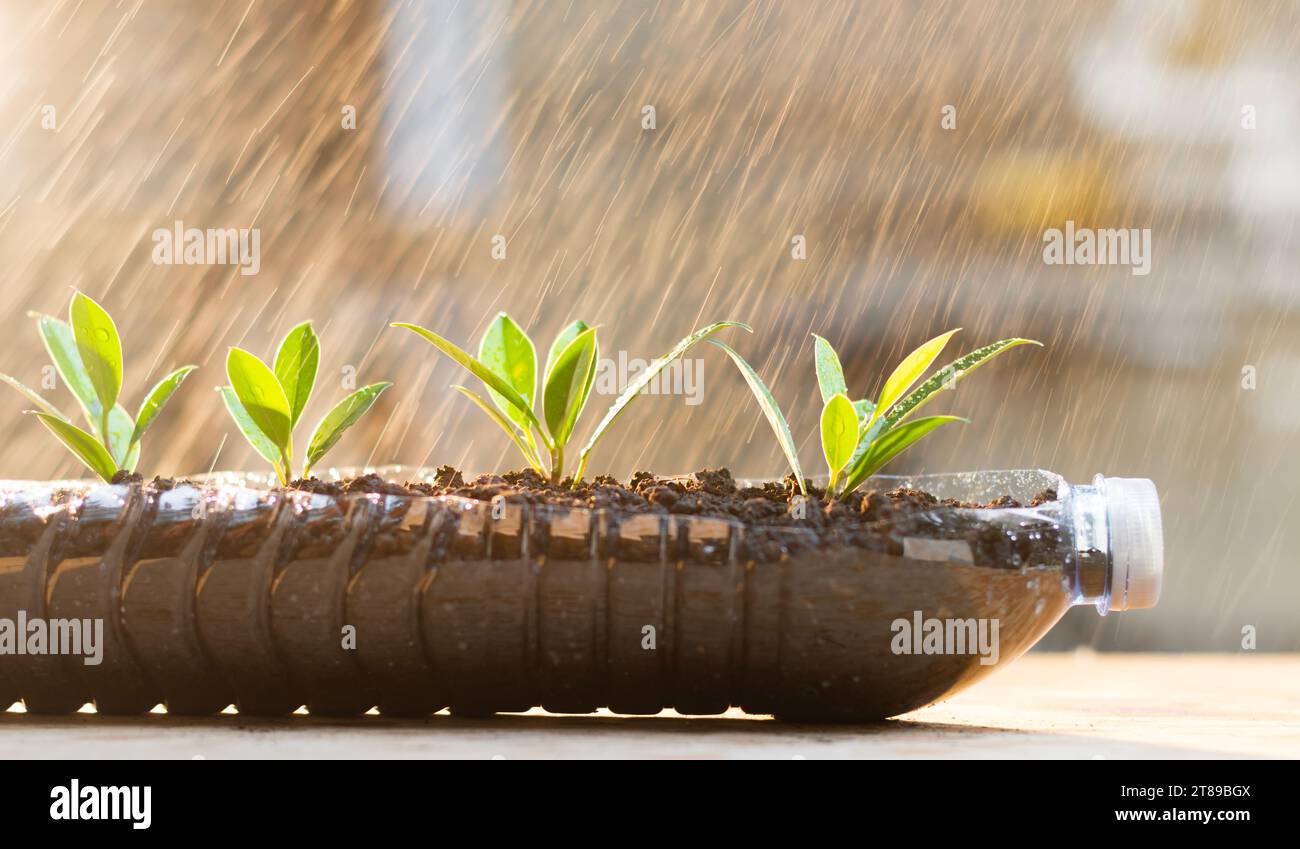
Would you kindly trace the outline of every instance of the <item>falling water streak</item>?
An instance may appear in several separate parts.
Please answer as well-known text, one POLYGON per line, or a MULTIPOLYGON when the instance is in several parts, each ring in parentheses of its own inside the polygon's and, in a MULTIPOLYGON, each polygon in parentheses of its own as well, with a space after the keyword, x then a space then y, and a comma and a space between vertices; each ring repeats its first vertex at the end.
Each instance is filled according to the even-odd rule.
MULTIPOLYGON (((157 4, 0 4, 10 65, 1 97, 16 122, 1 137, 0 248, 10 262, 0 301, 8 335, 0 370, 37 381, 46 362, 26 310, 61 313, 73 284, 104 300, 124 333, 129 398, 156 369, 195 361, 202 369, 154 426, 143 464, 162 473, 202 468, 229 425, 213 392, 229 344, 270 352, 285 328, 310 316, 327 330, 322 374, 348 363, 394 385, 329 458, 340 466, 372 457, 484 469, 517 462, 506 439, 445 387, 459 376, 429 348, 382 327, 410 316, 473 349, 490 314, 504 307, 544 341, 572 317, 599 324, 602 348, 648 359, 704 321, 747 320, 757 331, 734 338, 784 403, 808 467, 820 462, 809 330, 837 344, 853 391, 872 395, 893 363, 925 337, 960 324, 962 350, 1009 334, 1042 338, 1048 348, 1013 351, 930 408, 972 417, 972 425, 933 437, 898 460, 899 470, 1040 465, 1079 479, 1098 471, 1153 475, 1166 495, 1171 551, 1184 566, 1169 583, 1169 606, 1119 632, 1109 621, 1095 631, 1101 644, 1172 646, 1177 612, 1205 640, 1229 640, 1235 621, 1283 622, 1277 597, 1300 590, 1283 560, 1300 538, 1280 524, 1300 473, 1293 458, 1300 349, 1294 269, 1296 211, 1244 213, 1225 192, 1249 155, 1264 160, 1265 126, 1240 144, 1146 135, 1112 123, 1085 97, 1090 49, 1122 33, 1137 44, 1145 34, 1128 5, 1053 7, 1013 0, 984 3, 644 4, 341 4, 325 17, 282 5, 228 0, 187 15, 157 4), (1044 266, 1041 256, 1044 219, 1066 215, 1101 226, 1152 226, 1157 251, 1150 277, 1132 277, 1122 269, 1044 266), (260 227, 262 271, 247 278, 234 266, 154 265, 151 234, 177 220, 190 227, 260 227), (1241 389, 1243 366, 1259 367, 1258 388, 1241 389), (956 130, 939 126, 944 104, 956 104, 956 130), (491 237, 506 236, 506 258, 493 259, 491 237), (793 237, 807 238, 807 259, 793 258, 793 237), (57 109, 57 129, 42 128, 46 105, 57 109), (342 127, 344 106, 356 108, 356 129, 342 127), (655 107, 657 128, 643 129, 644 107, 655 107)), ((698 350, 707 367, 703 405, 641 401, 595 458, 590 473, 643 466, 674 471, 727 462, 738 474, 780 476, 784 461, 743 382, 716 350, 698 350)), ((1193 55, 1155 67, 1127 96, 1196 68, 1208 76, 1237 66, 1210 48, 1242 31, 1255 68, 1273 74, 1296 49, 1296 8, 1264 2, 1220 11, 1209 36, 1179 44, 1193 55)), ((24 422, 0 451, 6 475, 45 477, 77 469, 24 422)), ((259 463, 242 438, 223 464, 259 463)))

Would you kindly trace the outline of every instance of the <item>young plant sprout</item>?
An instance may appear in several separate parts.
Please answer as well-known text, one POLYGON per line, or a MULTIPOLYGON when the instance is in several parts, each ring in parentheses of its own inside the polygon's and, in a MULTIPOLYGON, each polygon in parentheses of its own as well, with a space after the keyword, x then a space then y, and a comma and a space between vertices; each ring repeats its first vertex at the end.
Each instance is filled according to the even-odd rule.
MULTIPOLYGON (((509 435, 531 468, 555 484, 563 480, 568 443, 593 388, 599 354, 595 328, 576 320, 563 329, 551 344, 541 376, 541 419, 533 411, 538 386, 537 351, 530 337, 503 311, 494 319, 481 340, 477 358, 442 337, 422 327, 407 323, 392 324, 418 334, 485 384, 492 402, 459 384, 452 387, 470 399, 509 435), (545 464, 541 448, 546 450, 545 464)), ((579 461, 572 480, 575 486, 582 478, 591 451, 615 419, 662 370, 700 342, 727 327, 751 328, 738 322, 724 321, 705 326, 684 339, 638 374, 612 404, 579 453, 579 461)))
MULTIPOLYGON (((271 463, 281 484, 287 485, 291 476, 293 453, 293 431, 312 394, 320 357, 320 344, 309 320, 292 328, 281 342, 271 369, 250 352, 233 346, 227 356, 226 369, 230 385, 219 389, 227 409, 240 430, 259 455, 271 463)), ((357 389, 332 408, 320 421, 309 439, 302 477, 308 478, 312 468, 392 383, 380 382, 357 389)))
MULTIPOLYGON (((839 358, 829 342, 814 333, 815 368, 823 404, 820 422, 820 436, 829 474, 826 498, 844 498, 906 449, 945 423, 969 421, 956 416, 938 415, 904 421, 941 391, 954 388, 966 375, 1006 350, 1021 345, 1042 343, 1022 338, 1006 339, 981 347, 948 364, 912 390, 913 386, 929 368, 958 329, 952 330, 929 340, 906 357, 886 379, 877 401, 850 399, 839 358)), ((803 494, 808 495, 793 436, 777 402, 759 376, 740 354, 718 340, 710 341, 727 353, 743 375, 772 428, 803 494)))
POLYGON ((33 313, 45 346, 62 381, 69 388, 80 405, 91 430, 85 431, 73 424, 71 419, 34 391, 8 375, 0 374, 0 378, 40 408, 31 412, 65 446, 92 471, 108 482, 120 471, 134 472, 141 454, 141 439, 178 387, 196 367, 190 364, 168 374, 149 391, 133 420, 119 401, 123 375, 123 359, 120 338, 112 318, 97 302, 77 291, 70 304, 68 323, 47 315, 33 313))

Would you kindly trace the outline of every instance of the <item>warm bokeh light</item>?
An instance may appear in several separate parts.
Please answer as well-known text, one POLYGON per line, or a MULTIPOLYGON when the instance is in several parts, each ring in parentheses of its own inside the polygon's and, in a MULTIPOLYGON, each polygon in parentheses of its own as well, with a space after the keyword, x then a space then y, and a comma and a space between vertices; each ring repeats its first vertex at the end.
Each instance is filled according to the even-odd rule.
MULTIPOLYGON (((736 346, 769 378, 801 436, 815 433, 810 330, 835 341, 852 382, 864 383, 934 332, 961 325, 961 348, 1012 335, 1048 343, 1008 355, 936 407, 971 417, 973 425, 931 438, 899 470, 1046 467, 1081 482, 1097 472, 1154 478, 1163 496, 1169 564, 1160 608, 1122 621, 1072 613, 1045 643, 1109 648, 1235 650, 1241 624, 1257 625, 1259 649, 1297 649, 1300 464, 1300 240, 1299 6, 1282 2, 881 3, 427 2, 26 3, 0 2, 0 260, 0 369, 39 386, 47 360, 27 311, 63 312, 76 286, 110 309, 127 339, 127 401, 133 407, 151 381, 186 361, 202 365, 149 436, 145 474, 261 467, 214 394, 228 345, 264 352, 295 322, 314 317, 323 340, 322 380, 397 383, 329 457, 337 465, 450 463, 477 471, 518 463, 508 442, 448 386, 461 375, 389 320, 416 321, 471 346, 494 311, 505 308, 546 339, 573 317, 600 324, 604 350, 649 358, 706 320, 732 317, 755 326, 736 346), (1152 273, 1134 277, 1126 267, 1044 265, 1041 233, 1070 219, 1082 226, 1151 228, 1152 273), (260 228, 260 269, 154 264, 151 233, 179 221, 194 227, 260 228), (807 259, 792 258, 793 237, 806 238, 807 259)), ((589 472, 682 471, 723 464, 748 477, 783 473, 783 459, 740 378, 714 349, 705 353, 703 404, 647 397, 605 439, 589 472)), ((0 395, 0 478, 42 478, 82 474, 8 394, 0 395)), ((314 421, 339 394, 322 391, 306 415, 314 421)))

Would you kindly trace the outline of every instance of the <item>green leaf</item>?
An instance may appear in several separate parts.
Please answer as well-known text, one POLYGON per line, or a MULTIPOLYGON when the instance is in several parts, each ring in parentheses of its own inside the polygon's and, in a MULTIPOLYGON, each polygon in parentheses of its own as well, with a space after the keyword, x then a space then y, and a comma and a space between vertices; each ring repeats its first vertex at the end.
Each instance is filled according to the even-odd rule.
POLYGON ((507 433, 530 465, 544 477, 548 474, 539 460, 522 438, 520 433, 492 404, 464 386, 452 385, 453 389, 466 396, 488 415, 493 421, 507 433))
POLYGON ((852 468, 866 452, 874 439, 884 427, 884 420, 877 420, 872 424, 874 412, 876 408, 874 402, 865 399, 852 402, 858 417, 858 434, 857 443, 848 463, 847 467, 852 468))
POLYGON ((825 403, 820 417, 820 432, 823 450, 830 474, 833 482, 849 461, 858 443, 858 417, 852 403, 845 394, 840 393, 831 396, 825 403))
POLYGON ((317 374, 320 355, 320 343, 311 323, 307 321, 296 326, 287 333, 278 348, 274 363, 274 373, 289 402, 291 428, 296 425, 311 396, 317 374))
POLYGON ((122 382, 122 349, 117 330, 110 316, 94 301, 82 293, 76 292, 71 302, 69 316, 82 364, 102 409, 112 409, 120 393, 122 382))
POLYGON ((133 445, 139 442, 144 434, 181 384, 197 367, 193 365, 188 365, 174 371, 162 379, 149 391, 138 412, 130 441, 133 445))
POLYGON ((948 340, 961 328, 957 328, 940 335, 926 342, 904 358, 887 379, 877 402, 877 406, 873 416, 877 419, 889 410, 925 372, 946 345, 948 340))
POLYGON ((8 384, 32 402, 41 408, 43 412, 68 422, 69 418, 47 401, 43 397, 14 378, 5 374, 0 374, 0 380, 8 384))
POLYGON ((89 468, 108 483, 118 469, 117 463, 95 437, 63 419, 43 412, 33 412, 43 424, 70 450, 89 468))
POLYGON ((1005 351, 1021 345, 1034 345, 1042 347, 1042 343, 1035 340, 1019 338, 1012 338, 998 341, 972 351, 939 370, 893 408, 884 418, 886 426, 891 428, 911 413, 929 401, 938 393, 955 387, 958 382, 973 371, 1005 351))
POLYGON ((548 374, 543 396, 543 413, 554 445, 561 448, 566 444, 589 397, 594 383, 599 350, 596 338, 596 328, 589 328, 574 338, 558 356, 548 374))
POLYGON ((904 450, 940 426, 953 422, 968 423, 967 419, 954 416, 934 416, 924 418, 887 430, 876 439, 866 453, 851 469, 841 494, 846 495, 855 489, 904 450))
MULTIPOLYGON (((511 385, 530 407, 536 395, 537 370, 536 351, 533 343, 524 330, 505 313, 501 312, 489 326, 480 343, 478 360, 511 385)), ((506 398, 489 387, 489 395, 500 410, 522 428, 527 428, 527 418, 506 398)))
POLYGON ((63 382, 76 398, 96 434, 102 426, 102 407, 83 365, 72 328, 65 322, 52 316, 37 314, 38 327, 47 351, 63 382))
POLYGON ((817 334, 813 334, 815 342, 815 367, 822 398, 824 404, 837 394, 847 394, 847 389, 841 364, 838 356, 829 342, 817 334))
POLYGON ((752 333, 752 328, 740 322, 723 321, 711 324, 680 340, 668 353, 652 362, 649 366, 628 383, 621 395, 617 398, 597 425, 591 436, 581 451, 581 457, 584 464, 587 457, 608 428, 626 408, 650 383, 660 372, 675 360, 681 357, 694 346, 723 329, 730 327, 738 327, 752 333))
POLYGON ((135 427, 134 421, 124 407, 120 404, 115 404, 109 414, 107 439, 99 433, 101 442, 107 442, 110 454, 121 467, 125 468, 133 446, 132 437, 135 427))
POLYGON ((579 335, 589 329, 590 325, 583 321, 577 320, 565 327, 556 337, 549 350, 543 374, 543 385, 548 380, 556 359, 563 350, 579 335))
POLYGON ((229 350, 226 367, 230 384, 244 410, 262 433, 286 456, 291 454, 291 441, 292 427, 289 401, 274 372, 259 359, 248 351, 236 347, 229 350))
POLYGON ((398 322, 390 326, 406 329, 420 336, 483 382, 488 388, 500 394, 512 406, 516 408, 523 414, 528 425, 541 434, 542 430, 541 424, 531 410, 531 406, 510 383, 450 341, 424 328, 414 324, 398 322))
POLYGON ((220 386, 219 391, 227 409, 240 431, 257 453, 279 469, 281 458, 280 449, 259 429, 243 406, 232 388, 220 386))
POLYGON ((307 463, 304 473, 304 478, 310 470, 339 440, 347 429, 356 423, 371 407, 380 395, 388 388, 392 386, 392 382, 380 382, 357 389, 340 402, 321 419, 310 438, 307 451, 307 463))
MULTIPOLYGON (((129 416, 121 405, 115 405, 110 415, 108 442, 111 447, 110 456, 116 465, 133 470, 130 438, 133 424, 129 416)), ((0 379, 7 383, 41 408, 41 412, 70 424, 70 419, 37 393, 8 375, 0 374, 0 379)), ((92 428, 92 436, 102 444, 101 427, 92 428)), ((138 461, 138 451, 134 457, 138 461)))
POLYGON ((744 377, 771 427, 784 454, 798 482, 802 494, 806 495, 804 478, 798 458, 796 445, 786 420, 773 396, 756 372, 744 359, 741 355, 725 344, 716 340, 710 340, 712 344, 724 350, 736 365, 744 377))
POLYGON ((141 451, 141 443, 137 442, 130 446, 126 460, 121 467, 129 472, 135 472, 137 467, 141 451))

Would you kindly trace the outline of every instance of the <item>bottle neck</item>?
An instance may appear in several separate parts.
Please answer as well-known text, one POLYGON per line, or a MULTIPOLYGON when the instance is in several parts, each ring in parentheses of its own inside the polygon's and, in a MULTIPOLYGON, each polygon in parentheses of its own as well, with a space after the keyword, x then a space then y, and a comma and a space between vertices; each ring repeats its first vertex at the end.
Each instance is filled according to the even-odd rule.
POLYGON ((1158 494, 1151 480, 1097 476, 1091 485, 1067 485, 1063 494, 1061 523, 1068 531, 1073 562, 1067 572, 1067 583, 1073 604, 1094 604, 1103 615, 1109 612, 1153 607, 1159 599, 1162 582, 1164 557, 1161 514, 1158 494))
POLYGON ((1072 547, 1071 569, 1067 569, 1066 579, 1073 605, 1094 604, 1103 616, 1111 609, 1111 583, 1112 567, 1106 501, 1101 485, 1089 485, 1068 485, 1062 496, 1062 525, 1071 532, 1067 535, 1072 547))

